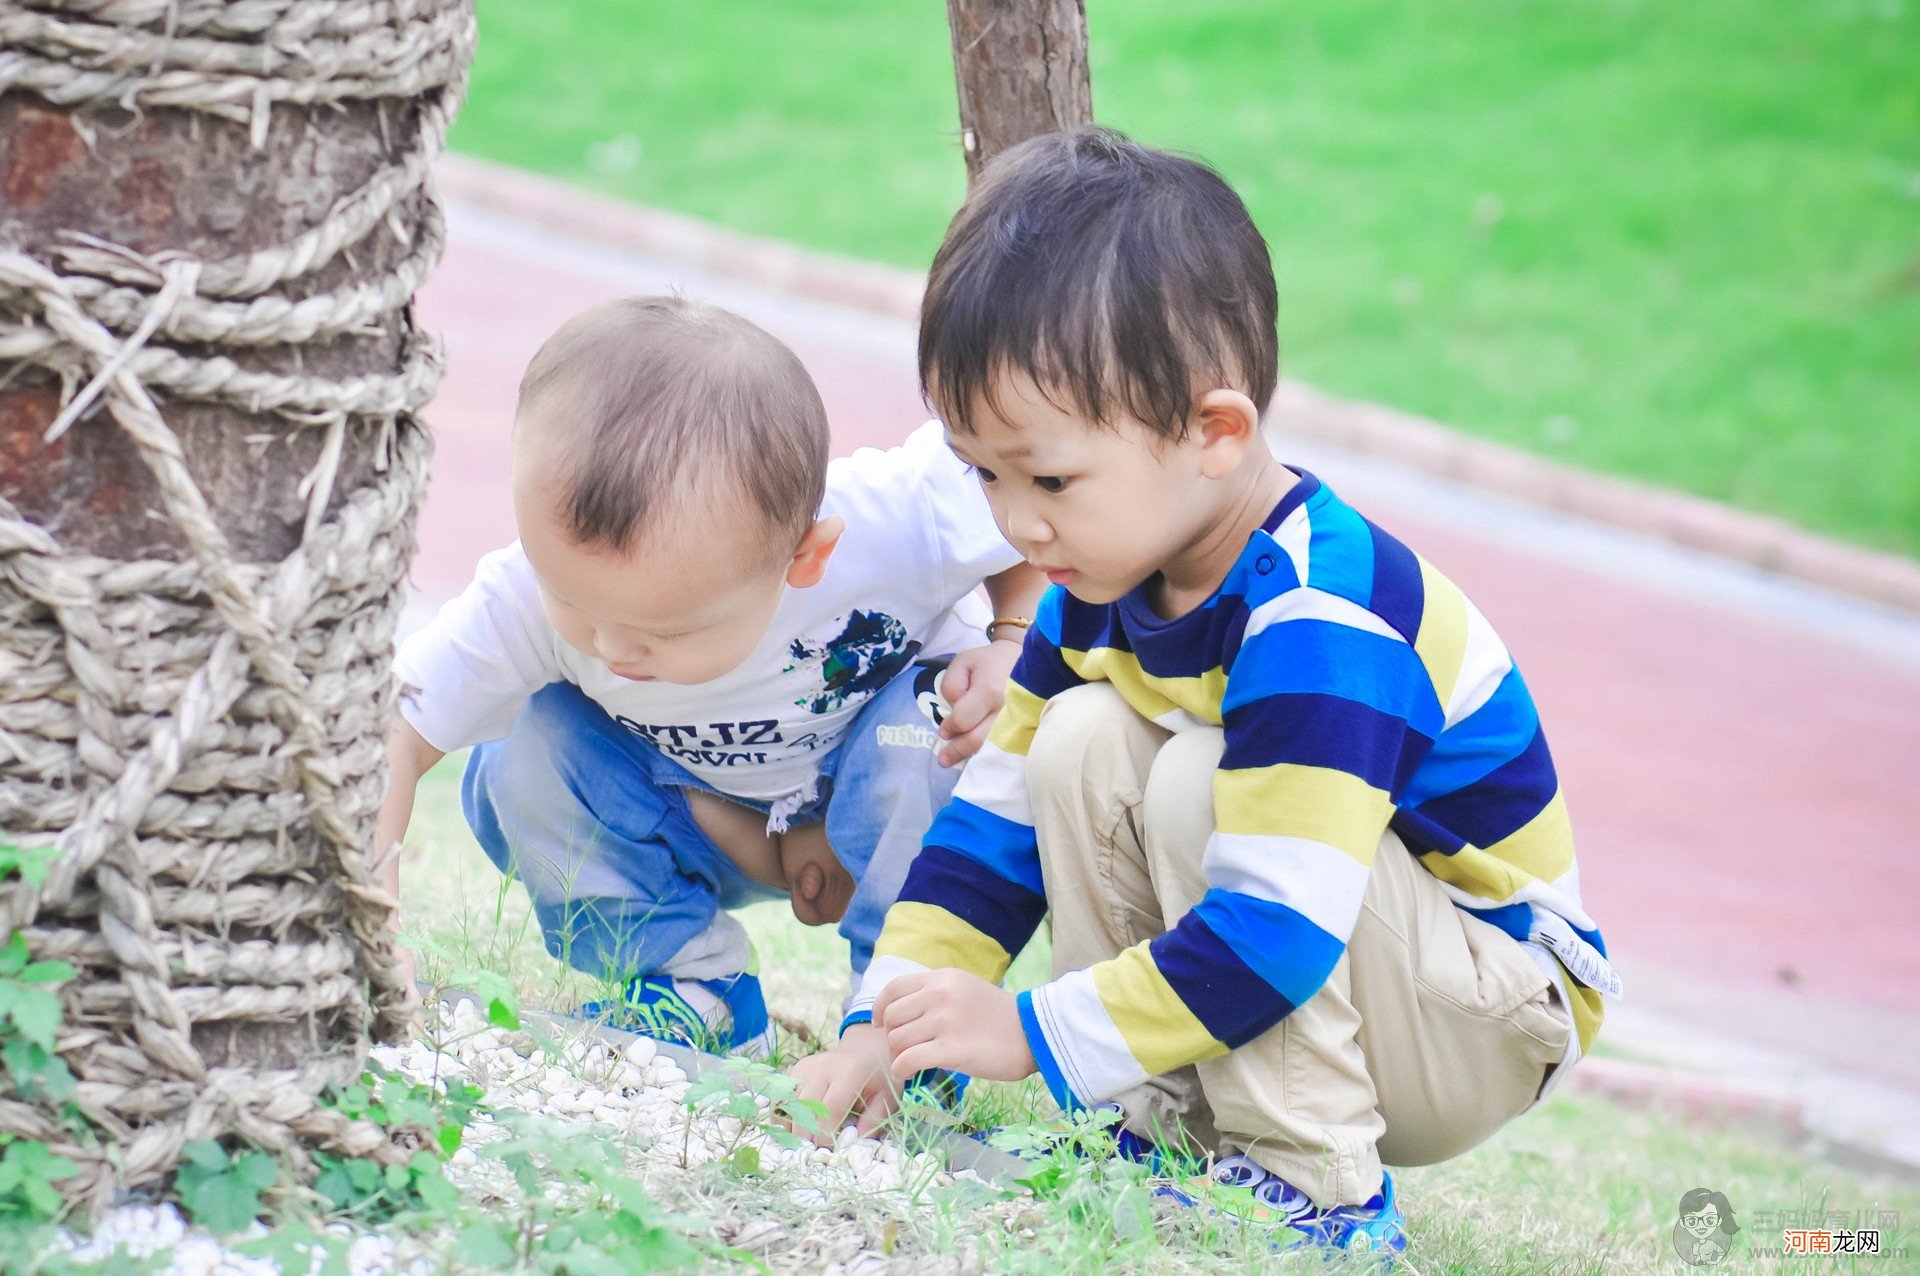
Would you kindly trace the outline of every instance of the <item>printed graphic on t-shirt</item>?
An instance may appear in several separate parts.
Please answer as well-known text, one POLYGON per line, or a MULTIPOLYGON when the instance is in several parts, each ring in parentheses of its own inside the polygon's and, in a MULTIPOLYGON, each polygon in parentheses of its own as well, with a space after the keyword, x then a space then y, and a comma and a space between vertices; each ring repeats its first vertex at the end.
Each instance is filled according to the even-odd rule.
POLYGON ((827 714, 866 699, 887 685, 917 654, 920 644, 908 640, 906 625, 885 612, 856 610, 838 622, 837 635, 824 641, 808 636, 794 639, 788 650, 793 662, 782 669, 787 673, 816 669, 820 683, 796 698, 794 703, 816 714, 827 714))
POLYGON ((622 715, 615 715, 615 720, 628 731, 643 738, 685 765, 715 767, 763 765, 769 757, 767 750, 751 748, 785 744, 777 719, 768 719, 698 724, 643 724, 622 715))
MULTIPOLYGON (((817 631, 834 635, 830 638, 804 636, 789 643, 790 662, 781 669, 789 684, 800 692, 791 702, 815 715, 830 715, 857 706, 886 686, 917 654, 922 644, 908 639, 904 623, 880 611, 853 611, 817 631)), ((838 741, 837 734, 820 735, 810 730, 784 730, 776 719, 761 719, 691 723, 643 723, 624 715, 614 715, 617 722, 684 765, 709 769, 764 766, 775 751, 808 755, 838 741)))

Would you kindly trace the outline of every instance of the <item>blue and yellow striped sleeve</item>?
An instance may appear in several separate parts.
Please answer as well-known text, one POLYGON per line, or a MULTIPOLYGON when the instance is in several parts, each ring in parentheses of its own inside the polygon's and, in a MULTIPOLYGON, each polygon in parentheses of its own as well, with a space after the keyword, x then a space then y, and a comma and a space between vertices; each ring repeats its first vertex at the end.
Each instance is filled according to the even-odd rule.
POLYGON ((1004 705, 983 747, 966 763, 949 804, 936 817, 895 903, 889 909, 872 959, 844 1023, 869 1021, 873 1004, 887 981, 910 971, 954 966, 997 982, 1041 922, 1047 907, 1025 776, 1026 757, 1047 699, 1083 681, 1063 660, 1058 644, 1064 592, 1056 588, 1043 599, 1007 686, 1004 705))
POLYGON ((1221 1054, 1266 1031, 1318 991, 1347 945, 1364 895, 1375 850, 1393 814, 1396 798, 1439 730, 1442 709, 1410 643, 1366 608, 1317 589, 1293 587, 1268 600, 1250 599, 1242 639, 1228 657, 1220 706, 1225 748, 1212 785, 1216 828, 1203 853, 1206 893, 1170 930, 1103 963, 1064 976, 1022 998, 1034 1053, 1063 1103, 1100 1101, 1158 1073, 1221 1054))

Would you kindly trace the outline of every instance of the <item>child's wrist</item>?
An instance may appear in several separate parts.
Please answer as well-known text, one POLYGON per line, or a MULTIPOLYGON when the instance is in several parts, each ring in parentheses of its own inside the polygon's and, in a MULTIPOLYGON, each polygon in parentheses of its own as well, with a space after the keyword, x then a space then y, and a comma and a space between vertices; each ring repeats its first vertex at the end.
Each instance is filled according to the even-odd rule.
POLYGON ((1031 618, 1019 616, 995 617, 986 625, 984 631, 990 641, 1009 641, 1017 645, 1023 644, 1026 634, 1032 623, 1031 618), (1002 629, 1012 631, 1004 634, 997 632, 1002 629))

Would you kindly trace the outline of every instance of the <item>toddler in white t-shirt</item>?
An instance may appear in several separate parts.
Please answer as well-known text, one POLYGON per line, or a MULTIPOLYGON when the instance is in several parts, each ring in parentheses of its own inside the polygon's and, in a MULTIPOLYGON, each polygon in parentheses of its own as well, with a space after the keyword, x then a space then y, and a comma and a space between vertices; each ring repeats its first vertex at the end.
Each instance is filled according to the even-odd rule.
MULTIPOLYGON (((840 922, 857 980, 923 834, 990 725, 1043 581, 1000 536, 980 488, 931 424, 898 447, 828 462, 829 432, 816 387, 790 349, 735 314, 675 297, 645 297, 600 305, 568 321, 535 356, 521 384, 511 452, 516 542, 483 558, 472 584, 398 651, 401 709, 390 742, 392 780, 376 842, 386 849, 404 837, 419 777, 448 751, 475 746, 462 783, 463 808, 483 849, 528 888, 550 952, 622 988, 618 1000, 586 1008, 625 1028, 752 1052, 771 1041, 750 942, 729 908, 786 893, 804 923, 840 922), (1000 620, 999 641, 983 641, 982 583, 1000 620)), ((398 856, 388 857, 388 885, 397 890, 398 856)))

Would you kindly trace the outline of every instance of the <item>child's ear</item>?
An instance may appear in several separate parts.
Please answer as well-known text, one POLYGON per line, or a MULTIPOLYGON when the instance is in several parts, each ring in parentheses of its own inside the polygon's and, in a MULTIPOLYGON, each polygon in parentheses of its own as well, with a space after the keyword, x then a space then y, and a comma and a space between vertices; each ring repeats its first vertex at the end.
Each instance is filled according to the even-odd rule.
POLYGON ((1259 435, 1260 414, 1250 398, 1241 392, 1229 389, 1213 389, 1201 396, 1192 421, 1190 437, 1198 439, 1202 449, 1201 471, 1206 478, 1221 479, 1232 473, 1259 435))
POLYGON ((793 588, 807 588, 818 583, 824 575, 827 563, 845 530, 845 520, 838 515, 815 521, 804 535, 788 566, 785 579, 793 588))

